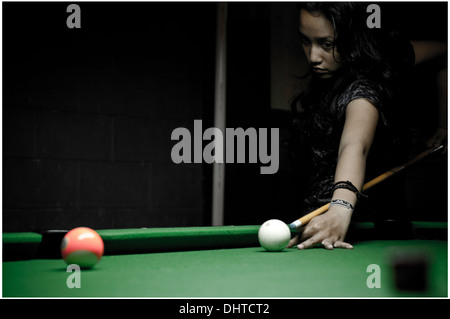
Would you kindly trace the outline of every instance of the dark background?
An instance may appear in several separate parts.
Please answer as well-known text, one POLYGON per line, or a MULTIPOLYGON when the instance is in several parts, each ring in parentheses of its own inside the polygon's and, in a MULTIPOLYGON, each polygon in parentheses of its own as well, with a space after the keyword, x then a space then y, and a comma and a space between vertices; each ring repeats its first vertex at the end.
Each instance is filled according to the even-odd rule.
MULTIPOLYGON (((51 229, 68 229, 78 226, 97 228, 158 227, 210 225, 211 219, 211 164, 174 164, 169 155, 175 142, 170 139, 171 132, 177 127, 186 127, 192 132, 194 119, 203 119, 203 129, 213 126, 214 78, 216 3, 114 3, 81 3, 81 29, 69 29, 66 25, 68 3, 3 3, 3 210, 3 232, 51 229)), ((270 108, 270 12, 272 3, 228 3, 228 38, 227 127, 280 128, 280 168, 276 175, 263 175, 259 173, 260 164, 230 164, 226 166, 225 224, 259 224, 270 218, 279 218, 289 222, 299 217, 297 212, 306 184, 302 179, 303 171, 289 158, 289 112, 270 108)), ((406 190, 410 199, 406 208, 414 219, 447 220, 447 162, 445 157, 424 162, 409 171, 406 190)), ((410 38, 447 40, 447 3, 402 3, 394 5, 387 14, 394 16, 410 38)), ((416 109, 432 108, 428 98, 433 88, 416 83, 423 99, 417 99, 416 109)), ((428 128, 419 128, 426 136, 428 128)))

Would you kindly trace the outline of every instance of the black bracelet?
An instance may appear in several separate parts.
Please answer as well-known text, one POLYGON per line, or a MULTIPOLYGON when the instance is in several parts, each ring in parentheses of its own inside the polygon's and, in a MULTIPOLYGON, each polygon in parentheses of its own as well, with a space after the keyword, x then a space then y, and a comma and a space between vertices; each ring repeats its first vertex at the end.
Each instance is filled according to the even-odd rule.
POLYGON ((344 207, 352 211, 351 212, 355 211, 354 210, 353 206, 348 202, 344 200, 338 199, 336 199, 331 201, 330 206, 335 205, 339 205, 344 207))
POLYGON ((351 191, 356 194, 357 198, 358 198, 361 196, 367 198, 368 196, 363 194, 349 181, 340 181, 336 183, 335 183, 332 189, 331 195, 333 195, 334 191, 338 189, 346 189, 351 191))

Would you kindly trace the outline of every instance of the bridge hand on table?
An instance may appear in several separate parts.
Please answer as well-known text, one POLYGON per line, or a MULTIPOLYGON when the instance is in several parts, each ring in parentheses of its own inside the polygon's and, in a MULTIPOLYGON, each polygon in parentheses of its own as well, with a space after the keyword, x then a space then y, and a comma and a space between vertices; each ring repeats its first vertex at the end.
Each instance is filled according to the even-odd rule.
POLYGON ((313 218, 304 228, 302 232, 290 240, 290 241, 287 247, 290 248, 297 245, 298 249, 304 249, 313 247, 318 244, 322 244, 325 248, 330 250, 336 248, 353 249, 352 245, 343 241, 345 238, 351 219, 351 214, 348 210, 337 207, 333 207, 323 214, 313 218))

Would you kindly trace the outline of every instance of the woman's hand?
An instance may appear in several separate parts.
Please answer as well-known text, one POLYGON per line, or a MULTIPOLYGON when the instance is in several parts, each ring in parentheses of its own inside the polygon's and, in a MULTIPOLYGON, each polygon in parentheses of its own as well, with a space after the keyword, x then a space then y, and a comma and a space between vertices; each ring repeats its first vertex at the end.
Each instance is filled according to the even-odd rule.
POLYGON ((350 244, 345 242, 344 241, 350 222, 352 213, 348 209, 337 206, 333 206, 325 213, 312 219, 305 227, 301 234, 294 237, 288 244, 288 248, 292 247, 297 244, 299 249, 304 249, 312 247, 317 244, 322 244, 326 249, 341 248, 351 249, 354 247, 350 244))

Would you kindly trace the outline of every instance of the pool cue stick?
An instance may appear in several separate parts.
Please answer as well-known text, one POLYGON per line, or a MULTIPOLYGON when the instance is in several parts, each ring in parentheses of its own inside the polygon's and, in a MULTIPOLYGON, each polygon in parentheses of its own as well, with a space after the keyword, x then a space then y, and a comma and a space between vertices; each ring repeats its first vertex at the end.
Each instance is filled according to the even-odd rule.
MULTIPOLYGON (((431 148, 419 154, 405 164, 396 167, 382 174, 368 182, 363 185, 363 191, 367 190, 397 173, 437 151, 445 146, 441 145, 440 146, 431 148)), ((297 229, 301 226, 307 224, 313 218, 327 211, 330 204, 328 203, 306 215, 291 223, 290 226, 291 229, 297 229)))

